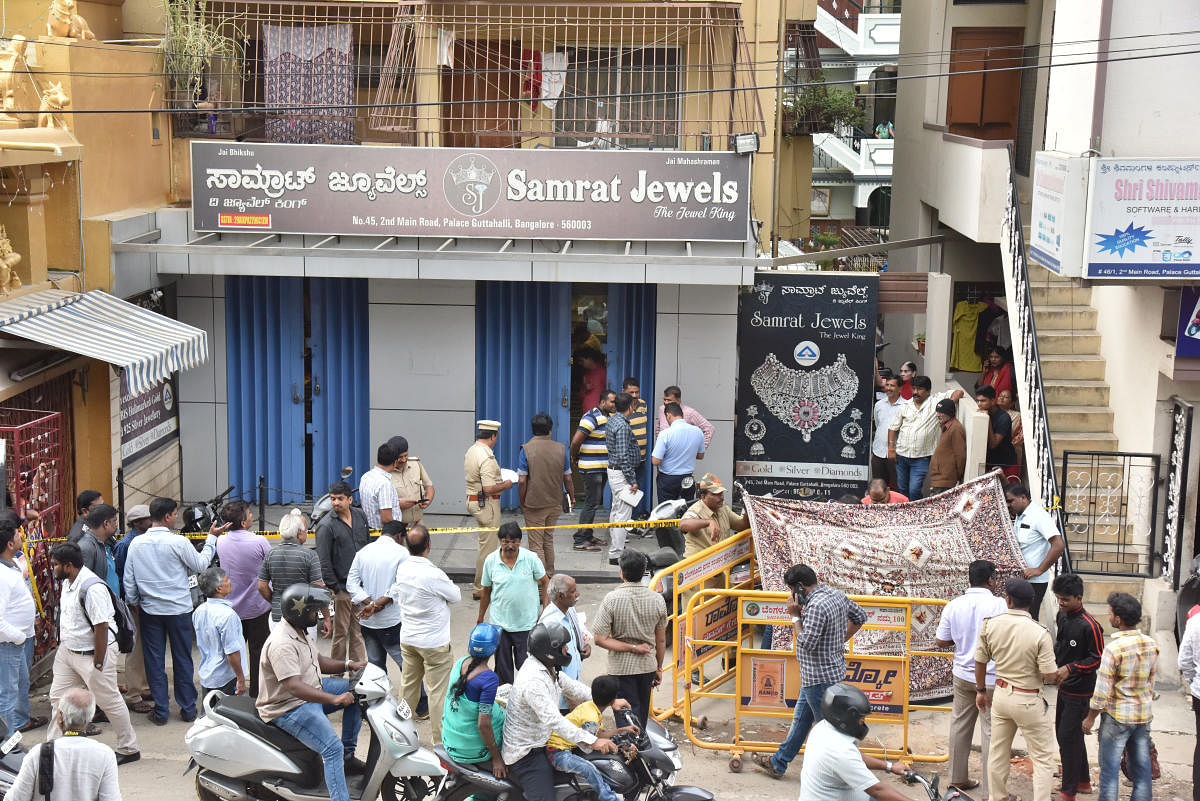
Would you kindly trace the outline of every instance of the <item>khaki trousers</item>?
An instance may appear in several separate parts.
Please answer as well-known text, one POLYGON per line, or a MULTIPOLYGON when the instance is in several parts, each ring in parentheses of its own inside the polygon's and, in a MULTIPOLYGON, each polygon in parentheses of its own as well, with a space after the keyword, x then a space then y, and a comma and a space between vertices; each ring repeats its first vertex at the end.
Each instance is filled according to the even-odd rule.
POLYGON ((131 697, 138 696, 146 700, 150 700, 150 692, 145 670, 144 659, 142 649, 142 637, 140 625, 140 614, 133 614, 135 633, 135 645, 132 651, 124 656, 123 678, 127 696, 131 697))
MULTIPOLYGON (((478 547, 473 587, 474 592, 479 594, 482 590, 481 579, 484 562, 488 556, 499 547, 498 537, 496 531, 478 532, 478 547)), ((484 508, 480 510, 477 502, 467 502, 467 511, 475 518, 478 527, 495 528, 499 526, 501 517, 500 510, 500 504, 498 499, 488 499, 484 508)))
POLYGON ((114 642, 107 648, 101 672, 95 669, 92 654, 77 654, 60 645, 56 653, 53 666, 53 677, 49 693, 49 697, 52 713, 47 735, 48 740, 61 736, 62 730, 58 725, 57 706, 60 699, 71 689, 87 689, 93 694, 97 708, 105 713, 113 725, 117 738, 116 752, 122 754, 134 753, 140 750, 126 704, 119 691, 116 672, 117 648, 114 642))
POLYGON ((441 743, 443 707, 452 668, 455 660, 450 644, 435 648, 423 648, 401 643, 401 652, 403 660, 401 686, 401 696, 413 711, 417 708, 421 685, 424 680, 428 697, 434 744, 441 743))
POLYGON ((561 507, 552 506, 543 508, 523 508, 527 538, 527 547, 540 558, 548 576, 552 576, 554 572, 555 553, 554 546, 554 531, 543 527, 555 526, 561 512, 561 507))
MULTIPOLYGON (((991 738, 991 714, 980 714, 975 703, 976 698, 975 683, 955 676, 953 680, 953 701, 949 740, 949 784, 960 784, 969 780, 969 759, 977 718, 979 722, 982 734, 981 743, 981 787, 979 796, 986 800, 988 793, 988 757, 991 738)), ((988 698, 993 699, 994 687, 989 687, 988 698)))
POLYGON ((353 662, 366 660, 366 648, 354 610, 350 594, 343 590, 334 594, 334 615, 330 657, 339 661, 347 659, 353 662))
POLYGON ((1057 757, 1057 746, 1053 731, 1053 717, 1041 692, 1036 694, 1015 691, 1010 688, 995 687, 991 710, 992 739, 988 753, 988 780, 991 800, 1004 801, 1008 798, 1007 782, 1010 771, 1011 748, 1014 737, 1019 728, 1024 738, 1033 764, 1033 799, 1046 799, 1052 796, 1052 779, 1057 757))

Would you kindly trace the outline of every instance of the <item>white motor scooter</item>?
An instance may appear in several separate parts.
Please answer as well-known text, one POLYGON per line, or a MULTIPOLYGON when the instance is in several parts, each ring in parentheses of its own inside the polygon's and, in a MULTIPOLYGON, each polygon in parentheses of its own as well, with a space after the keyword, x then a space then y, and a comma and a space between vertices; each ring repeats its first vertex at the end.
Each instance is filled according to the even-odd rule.
MULTIPOLYGON (((185 744, 191 756, 189 767, 198 766, 196 788, 200 801, 248 801, 268 798, 283 801, 329 801, 320 756, 281 729, 259 719, 252 699, 212 691, 203 699, 203 716, 198 718, 185 735, 185 744)), ((346 776, 351 799, 377 799, 381 794, 386 801, 419 801, 432 793, 439 777, 445 775, 436 754, 420 746, 408 704, 391 697, 391 684, 385 671, 370 663, 351 677, 350 683, 371 735, 364 771, 346 776)))

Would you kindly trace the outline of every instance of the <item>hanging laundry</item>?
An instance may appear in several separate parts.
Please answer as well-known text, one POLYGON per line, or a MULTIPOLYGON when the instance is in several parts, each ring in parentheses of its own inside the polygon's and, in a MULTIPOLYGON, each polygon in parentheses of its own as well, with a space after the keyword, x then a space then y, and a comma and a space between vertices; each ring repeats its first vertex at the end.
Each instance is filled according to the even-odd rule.
POLYGON ((454 45, 456 37, 453 30, 445 29, 439 29, 436 62, 437 66, 452 67, 453 63, 454 45))
POLYGON ((523 49, 521 59, 521 70, 524 76, 522 84, 522 98, 528 98, 531 108, 535 109, 541 97, 543 82, 542 51, 523 49))
POLYGON ((953 333, 950 369, 969 372, 980 372, 983 368, 982 360, 975 350, 975 344, 980 314, 989 306, 982 302, 972 303, 964 299, 955 305, 952 329, 953 333))
POLYGON ((1003 313, 991 322, 987 329, 987 340, 993 344, 1003 348, 1008 351, 1011 351, 1011 335, 1008 317, 1006 313, 1003 313))
POLYGON ((568 56, 567 52, 549 51, 541 51, 542 76, 541 93, 542 104, 547 108, 553 110, 565 88, 566 72, 568 65, 568 56))

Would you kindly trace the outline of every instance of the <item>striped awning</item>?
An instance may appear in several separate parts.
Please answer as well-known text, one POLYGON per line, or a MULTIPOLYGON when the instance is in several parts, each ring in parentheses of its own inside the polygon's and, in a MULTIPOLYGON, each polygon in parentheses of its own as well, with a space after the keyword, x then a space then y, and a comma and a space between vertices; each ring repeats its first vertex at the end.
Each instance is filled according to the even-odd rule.
POLYGON ((196 367, 208 358, 207 333, 202 330, 132 304, 99 290, 82 293, 51 289, 25 294, 0 303, 0 332, 20 337, 107 362, 122 370, 130 393, 139 394, 178 370, 196 367))

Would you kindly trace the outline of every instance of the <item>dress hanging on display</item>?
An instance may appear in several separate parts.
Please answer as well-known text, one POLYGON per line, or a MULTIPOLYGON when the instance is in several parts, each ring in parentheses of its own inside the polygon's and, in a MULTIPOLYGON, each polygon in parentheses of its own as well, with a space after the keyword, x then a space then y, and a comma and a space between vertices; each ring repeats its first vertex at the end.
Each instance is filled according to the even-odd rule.
POLYGON ((989 307, 987 303, 962 300, 955 305, 953 320, 953 333, 950 369, 968 372, 980 372, 983 368, 982 359, 975 349, 980 314, 989 307))

